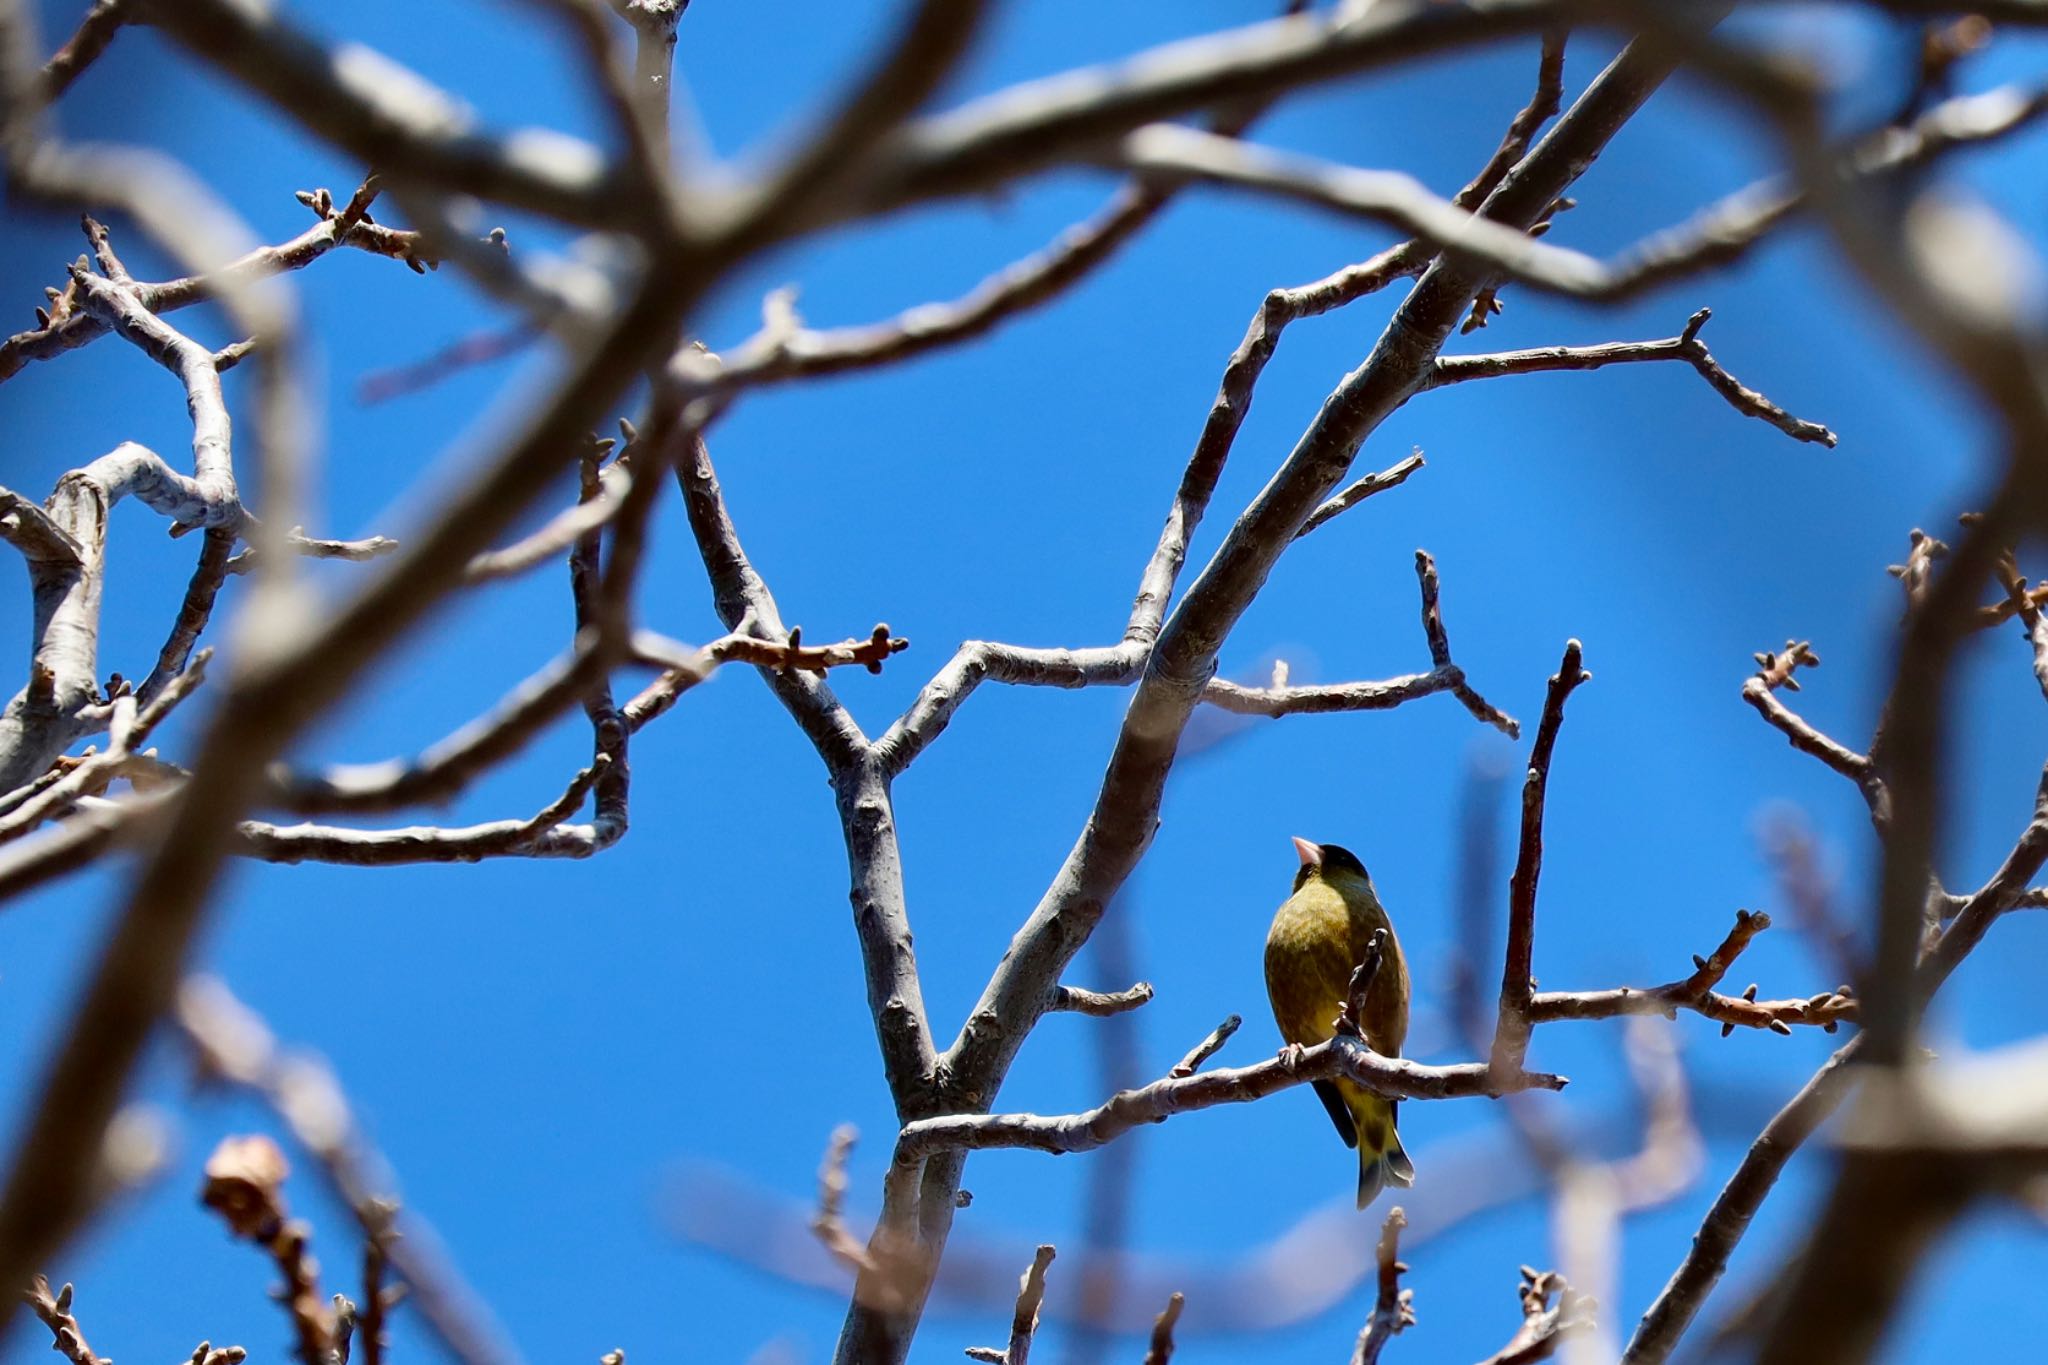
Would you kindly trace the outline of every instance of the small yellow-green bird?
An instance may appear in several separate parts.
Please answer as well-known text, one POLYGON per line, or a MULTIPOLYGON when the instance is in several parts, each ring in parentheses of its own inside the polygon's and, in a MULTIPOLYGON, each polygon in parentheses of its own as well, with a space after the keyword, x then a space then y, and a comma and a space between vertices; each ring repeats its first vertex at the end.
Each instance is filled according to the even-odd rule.
MULTIPOLYGON (((1409 1025, 1410 979, 1392 924, 1361 861, 1345 848, 1294 838, 1300 861, 1292 893, 1275 914, 1265 946, 1265 971, 1269 997, 1280 1032, 1288 1043, 1307 1047, 1331 1039, 1353 974, 1365 956, 1377 930, 1386 930, 1385 955, 1366 995, 1360 1031, 1375 1052, 1398 1057, 1409 1025)), ((1396 1133, 1397 1104, 1345 1080, 1322 1080, 1312 1083, 1345 1143, 1358 1149, 1360 1168, 1356 1206, 1364 1210, 1388 1183, 1405 1188, 1413 1183, 1414 1169, 1396 1133)))

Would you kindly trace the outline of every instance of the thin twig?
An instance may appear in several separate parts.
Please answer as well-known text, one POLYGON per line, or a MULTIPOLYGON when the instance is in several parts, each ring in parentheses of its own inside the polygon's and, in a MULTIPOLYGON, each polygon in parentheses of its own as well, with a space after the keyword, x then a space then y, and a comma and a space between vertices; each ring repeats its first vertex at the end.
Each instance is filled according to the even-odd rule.
POLYGON ((1529 1014, 1534 996, 1533 953, 1537 886, 1542 864, 1542 822, 1552 755, 1570 693, 1592 676, 1581 668, 1582 650, 1576 639, 1567 642, 1559 671, 1550 680, 1523 786, 1517 860, 1510 882, 1508 932, 1497 1025, 1491 1053, 1492 1065, 1506 1072, 1521 1068, 1533 1022, 1529 1014))
POLYGON ((1439 358, 1426 387, 1435 388, 1472 380, 1519 374, 1597 369, 1618 364, 1680 360, 1692 366, 1737 412, 1766 422, 1798 440, 1834 447, 1839 439, 1828 427, 1795 417, 1759 393, 1737 382, 1714 358, 1697 336, 1712 312, 1703 308, 1694 313, 1679 336, 1654 341, 1610 343, 1583 347, 1562 346, 1492 354, 1439 358))
POLYGON ((285 1283, 275 1295, 292 1321, 300 1365, 331 1365, 336 1342, 336 1317, 320 1290, 317 1264, 310 1252, 310 1227, 302 1221, 291 1220, 282 1189, 290 1168, 281 1150, 265 1135, 225 1137, 206 1162, 202 1202, 220 1214, 232 1235, 260 1246, 272 1259, 285 1283))
POLYGON ((1690 1010, 1721 1024, 1723 1037, 1740 1025, 1789 1035, 1794 1024, 1815 1025, 1832 1034, 1843 1021, 1854 1021, 1858 1006, 1847 985, 1803 999, 1757 1000, 1755 984, 1733 997, 1713 990, 1754 936, 1770 926, 1770 916, 1739 909, 1732 929, 1710 956, 1694 958, 1695 970, 1691 975, 1659 987, 1576 992, 1537 992, 1526 1001, 1526 1014, 1531 1025, 1561 1020, 1586 1020, 1641 1015, 1660 1015, 1674 1019, 1678 1010, 1690 1010))
POLYGON ((1561 1274, 1553 1271, 1539 1272, 1523 1266, 1518 1293, 1524 1320, 1508 1344, 1481 1365, 1526 1365, 1550 1358, 1570 1335, 1591 1329, 1594 1302, 1573 1290, 1561 1274))
POLYGON ((72 1310, 74 1288, 69 1282, 53 1294, 45 1277, 37 1274, 23 1297, 53 1334, 52 1348, 73 1365, 111 1365, 110 1361, 100 1357, 92 1351, 72 1310))
POLYGON ((1398 1259, 1399 1234, 1407 1223, 1403 1210, 1397 1206, 1388 1211, 1377 1246, 1378 1285, 1374 1308, 1358 1338, 1351 1359, 1352 1365, 1376 1365, 1387 1341, 1416 1323, 1412 1290, 1401 1287, 1400 1276, 1408 1267, 1398 1259))
POLYGON ((1056 1253, 1053 1245, 1043 1244, 1038 1247, 1031 1264, 1023 1275, 1015 1306, 1008 1346, 1005 1350, 977 1347, 966 1348, 968 1358, 994 1365, 1026 1365, 1038 1323, 1039 1312, 1044 1298, 1046 1272, 1056 1253))
POLYGON ((1167 1305, 1155 1319, 1143 1365, 1170 1365, 1175 1348, 1174 1332, 1185 1303, 1184 1294, 1176 1292, 1170 1295, 1167 1305))
POLYGON ((811 1232, 832 1256, 857 1272, 871 1268, 871 1263, 864 1241, 850 1231, 845 1222, 843 1208, 848 1182, 846 1167, 858 1132, 851 1124, 843 1124, 833 1130, 819 1170, 817 1207, 810 1223, 811 1232))
POLYGON ((1398 486, 1426 464, 1418 449, 1414 454, 1385 470, 1364 476, 1323 502, 1304 522, 1297 533, 1297 538, 1304 536, 1346 511, 1378 493, 1398 486))
POLYGON ((1128 1012, 1149 1003, 1155 993, 1150 982, 1140 982, 1121 992, 1103 993, 1065 985, 1059 986, 1046 1008, 1051 1012, 1067 1011, 1098 1017, 1108 1017, 1128 1012))
POLYGON ((1242 1016, 1232 1013, 1221 1022, 1166 1073, 1172 1078, 1185 1078, 1193 1075, 1211 1058, 1216 1055, 1242 1025, 1242 1016))

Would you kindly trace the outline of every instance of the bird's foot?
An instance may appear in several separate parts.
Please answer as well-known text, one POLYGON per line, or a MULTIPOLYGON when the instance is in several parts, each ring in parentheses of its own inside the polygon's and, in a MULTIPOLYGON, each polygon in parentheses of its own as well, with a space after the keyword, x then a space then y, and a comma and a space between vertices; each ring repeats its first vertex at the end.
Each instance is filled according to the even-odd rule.
POLYGON ((1297 1069, 1301 1064, 1307 1049, 1302 1045, 1295 1043, 1287 1043, 1280 1048, 1277 1055, 1283 1066, 1289 1070, 1297 1069))

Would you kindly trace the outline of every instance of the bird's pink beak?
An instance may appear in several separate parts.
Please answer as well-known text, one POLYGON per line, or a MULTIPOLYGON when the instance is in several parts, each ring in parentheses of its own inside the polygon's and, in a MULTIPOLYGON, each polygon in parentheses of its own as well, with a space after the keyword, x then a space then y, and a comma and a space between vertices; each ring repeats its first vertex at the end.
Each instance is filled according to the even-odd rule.
POLYGON ((1320 867, 1323 860, 1323 850, 1320 845, 1297 836, 1292 841, 1303 866, 1320 867))

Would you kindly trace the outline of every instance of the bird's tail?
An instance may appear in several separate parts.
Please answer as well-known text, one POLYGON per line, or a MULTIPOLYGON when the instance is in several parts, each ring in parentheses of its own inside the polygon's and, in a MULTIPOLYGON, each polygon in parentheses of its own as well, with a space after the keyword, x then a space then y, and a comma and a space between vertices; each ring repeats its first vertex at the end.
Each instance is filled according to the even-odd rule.
POLYGON ((1415 1172, 1413 1164, 1404 1150, 1394 1122, 1397 1105, 1375 1098, 1366 1101, 1358 1115, 1360 1174, 1357 1193, 1357 1207, 1363 1211, 1389 1185, 1404 1188, 1412 1186, 1415 1172))

